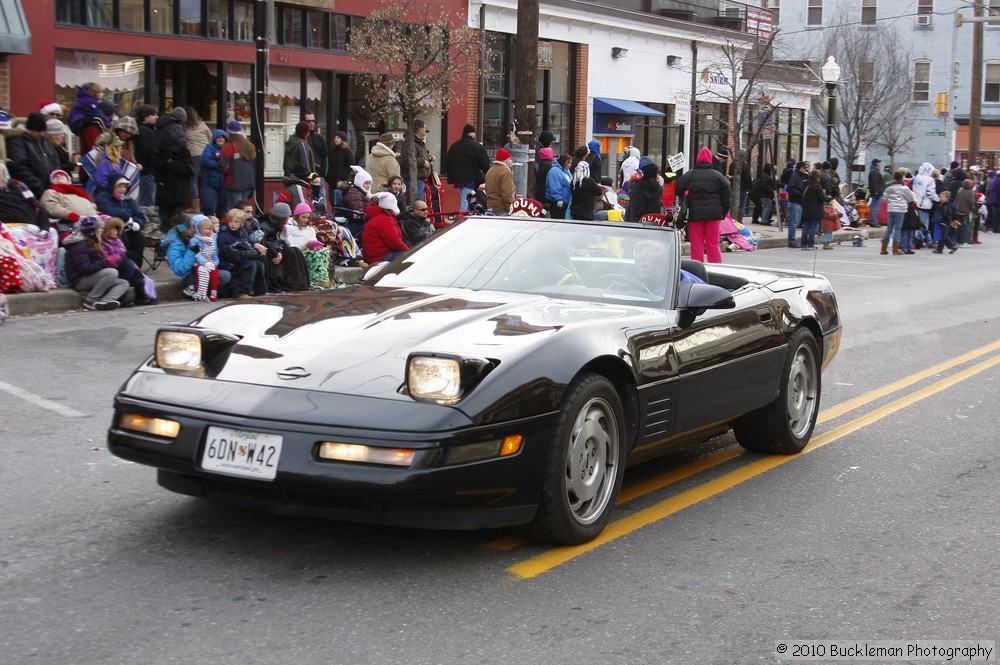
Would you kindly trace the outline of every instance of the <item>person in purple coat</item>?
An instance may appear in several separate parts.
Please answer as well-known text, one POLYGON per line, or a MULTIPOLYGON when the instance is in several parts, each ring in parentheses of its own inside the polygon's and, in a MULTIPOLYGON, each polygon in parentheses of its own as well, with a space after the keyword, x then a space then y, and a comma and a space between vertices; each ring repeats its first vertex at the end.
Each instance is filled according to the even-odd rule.
POLYGON ((80 219, 74 230, 63 242, 66 249, 65 264, 66 277, 73 288, 79 291, 89 291, 82 302, 85 309, 102 311, 116 309, 121 305, 120 300, 125 297, 129 284, 107 260, 101 242, 101 233, 103 229, 103 222, 96 217, 88 216, 80 219))

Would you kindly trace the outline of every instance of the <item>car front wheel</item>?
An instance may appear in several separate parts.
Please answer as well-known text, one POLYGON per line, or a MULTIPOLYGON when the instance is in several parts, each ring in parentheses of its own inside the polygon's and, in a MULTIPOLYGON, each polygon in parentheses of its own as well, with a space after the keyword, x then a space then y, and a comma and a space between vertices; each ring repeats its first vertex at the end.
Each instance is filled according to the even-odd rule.
POLYGON ((547 475, 543 484, 541 502, 534 521, 525 527, 527 534, 535 539, 562 545, 575 545, 592 540, 606 527, 621 486, 624 470, 624 428, 621 401, 614 387, 605 377, 594 374, 584 374, 575 380, 568 389, 559 418, 556 440, 550 455, 547 475))
POLYGON ((816 339, 807 329, 799 328, 789 338, 789 355, 785 362, 777 398, 772 403, 751 415, 749 419, 733 429, 740 446, 751 451, 768 453, 791 454, 798 453, 807 445, 815 425, 819 407, 821 388, 821 375, 818 350, 816 339))

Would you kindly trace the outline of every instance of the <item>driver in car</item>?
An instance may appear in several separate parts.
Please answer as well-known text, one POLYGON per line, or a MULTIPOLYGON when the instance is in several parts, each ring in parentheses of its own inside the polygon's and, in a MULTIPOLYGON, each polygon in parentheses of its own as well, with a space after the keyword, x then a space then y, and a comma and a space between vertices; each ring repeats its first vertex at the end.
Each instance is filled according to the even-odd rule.
MULTIPOLYGON (((611 287, 620 290, 635 290, 636 286, 640 285, 651 295, 665 297, 667 287, 668 249, 665 244, 654 240, 642 240, 636 243, 634 250, 634 280, 624 275, 620 275, 611 283, 611 287)), ((705 282, 690 272, 680 269, 680 282, 685 283, 703 283, 705 282)))

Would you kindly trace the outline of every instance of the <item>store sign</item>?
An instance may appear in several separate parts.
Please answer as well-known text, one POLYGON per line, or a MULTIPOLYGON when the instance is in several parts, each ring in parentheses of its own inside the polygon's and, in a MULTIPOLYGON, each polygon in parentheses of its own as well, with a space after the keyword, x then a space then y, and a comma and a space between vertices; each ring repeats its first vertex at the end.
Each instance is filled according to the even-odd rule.
POLYGON ((604 135, 634 135, 634 119, 630 116, 606 114, 595 114, 594 133, 604 135))
POLYGON ((771 39, 773 32, 773 18, 770 10, 753 7, 746 7, 746 29, 748 33, 757 36, 759 43, 766 43, 771 39))
POLYGON ((719 85, 730 86, 730 80, 726 75, 721 72, 713 72, 706 68, 706 69, 702 71, 701 78, 702 82, 713 85, 719 85))
POLYGON ((691 97, 690 93, 677 93, 674 100, 675 106, 675 124, 682 125, 689 125, 691 109, 691 97))
POLYGON ((551 42, 539 42, 538 47, 538 68, 543 69, 551 69, 553 65, 553 48, 551 42))

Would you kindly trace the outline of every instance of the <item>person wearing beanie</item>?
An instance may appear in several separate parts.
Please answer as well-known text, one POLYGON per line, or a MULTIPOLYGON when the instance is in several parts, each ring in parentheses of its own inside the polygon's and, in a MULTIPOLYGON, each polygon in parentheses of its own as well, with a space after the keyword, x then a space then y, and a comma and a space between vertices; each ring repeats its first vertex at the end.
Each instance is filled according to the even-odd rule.
POLYGON ((345 191, 342 197, 342 207, 348 211, 346 225, 354 237, 358 238, 362 233, 365 223, 365 212, 373 192, 373 177, 364 169, 358 166, 352 166, 352 183, 345 191))
POLYGON ((134 305, 147 306, 157 304, 155 293, 155 287, 149 279, 151 291, 147 291, 147 279, 142 272, 138 264, 129 255, 121 237, 125 229, 125 223, 116 216, 105 220, 101 243, 104 253, 109 265, 116 269, 119 277, 127 281, 133 289, 135 295, 133 301, 123 301, 123 306, 128 307, 134 305))
POLYGON ((869 225, 874 227, 878 225, 879 214, 881 209, 882 197, 886 185, 883 177, 881 173, 881 159, 875 158, 871 160, 867 176, 867 185, 870 198, 868 203, 870 216, 869 225))
POLYGON ((401 175, 399 163, 396 158, 395 145, 395 139, 392 133, 386 132, 379 137, 379 141, 373 145, 366 160, 365 167, 372 177, 372 191, 383 190, 388 184, 391 177, 395 175, 401 175))
POLYGON ((187 119, 187 114, 185 109, 181 106, 176 106, 170 111, 169 115, 171 116, 179 122, 184 123, 187 119))
POLYGON ((504 215, 508 214, 514 198, 515 190, 511 167, 512 161, 511 153, 506 148, 497 148, 494 162, 485 175, 485 181, 487 197, 487 208, 495 213, 504 215))
POLYGON ((27 118, 25 130, 7 138, 7 157, 10 176, 20 181, 27 186, 36 198, 40 198, 48 186, 50 173, 63 167, 58 152, 48 136, 45 118, 40 112, 32 112, 27 118))
POLYGON ((534 198, 539 201, 544 203, 546 200, 546 180, 549 172, 553 165, 554 157, 554 152, 551 147, 543 147, 538 150, 538 160, 536 163, 536 167, 534 189, 534 198))
POLYGON ((676 186, 682 208, 686 207, 686 219, 690 241, 690 254, 693 259, 704 261, 706 256, 709 263, 722 263, 719 241, 719 228, 721 220, 730 212, 731 200, 731 189, 728 179, 714 168, 712 152, 704 146, 697 154, 695 166, 681 175, 676 186))
POLYGON ((68 171, 73 171, 77 165, 73 163, 71 155, 71 142, 70 138, 71 134, 68 127, 56 116, 46 116, 46 134, 56 151, 62 169, 68 171))
POLYGON ((205 147, 199 157, 201 162, 200 170, 201 192, 201 213, 208 215, 213 215, 221 219, 227 212, 225 208, 226 198, 223 192, 223 167, 221 161, 221 153, 228 140, 228 134, 225 130, 217 129, 212 132, 212 140, 205 147))
POLYGON ((72 233, 63 240, 63 245, 66 249, 64 266, 67 280, 73 289, 86 293, 82 304, 85 309, 102 311, 117 309, 126 295, 130 283, 120 277, 117 270, 110 265, 101 242, 103 233, 104 222, 94 216, 86 216, 81 218, 76 224, 72 233))
POLYGON ((155 167, 153 155, 155 139, 154 133, 156 123, 158 119, 158 108, 149 104, 142 104, 135 112, 135 116, 138 126, 137 136, 133 139, 135 163, 141 168, 141 179, 139 197, 139 203, 143 206, 155 206, 155 190, 156 186, 155 167))
POLYGON ((286 235, 285 230, 291 223, 292 210, 287 203, 281 202, 275 204, 270 213, 260 220, 260 229, 264 236, 260 242, 266 248, 265 263, 268 290, 274 292, 299 291, 308 290, 310 286, 309 269, 302 251, 286 243, 284 239, 286 235))
POLYGON ((348 133, 339 129, 334 135, 331 141, 331 145, 327 155, 326 174, 326 180, 332 186, 342 191, 347 189, 354 177, 351 167, 355 165, 355 154, 348 142, 348 133))
POLYGON ((957 161, 952 161, 950 169, 946 177, 946 182, 947 188, 951 195, 951 199, 958 207, 958 194, 962 187, 964 182, 968 177, 967 173, 957 161))
MULTIPOLYGON (((201 214, 187 215, 181 212, 168 222, 174 224, 161 241, 161 246, 165 249, 166 259, 174 273, 182 279, 183 288, 182 295, 193 299, 197 294, 198 267, 197 253, 190 245, 192 239, 199 230, 199 226, 206 221, 212 222, 213 228, 216 220, 201 214)), ((217 291, 222 296, 231 295, 228 289, 231 279, 231 273, 216 266, 218 273, 217 291)))
POLYGON ((662 184, 658 176, 659 170, 656 164, 649 162, 638 172, 642 176, 637 180, 633 181, 629 189, 629 201, 624 216, 624 221, 637 222, 646 214, 661 214, 663 206, 662 200, 663 194, 662 184))
POLYGON ((44 116, 46 120, 54 118, 61 118, 63 114, 63 109, 61 105, 53 101, 46 101, 41 104, 38 111, 44 116))
POLYGON ((101 213, 113 217, 121 219, 124 223, 121 239, 125 246, 129 257, 138 265, 142 265, 142 259, 145 246, 145 237, 143 231, 148 221, 142 210, 134 200, 128 196, 128 191, 131 186, 131 181, 120 172, 113 172, 108 178, 109 189, 100 189, 96 194, 94 202, 101 213))
POLYGON ((479 186, 485 182, 485 176, 490 167, 490 160, 484 147, 477 141, 475 127, 468 123, 463 129, 462 137, 453 143, 449 148, 446 154, 445 161, 446 172, 449 183, 459 191, 460 199, 460 212, 467 212, 469 208, 469 200, 479 186))
POLYGON ((802 219, 803 211, 803 197, 809 178, 810 166, 809 162, 801 161, 796 164, 794 171, 790 177, 786 186, 788 202, 788 216, 789 220, 788 231, 788 248, 794 248, 800 247, 796 240, 796 233, 802 219))
POLYGON ((186 207, 190 192, 190 179, 194 173, 192 157, 189 150, 178 110, 186 116, 181 107, 175 107, 170 113, 160 116, 156 123, 154 138, 157 185, 156 190, 156 204, 159 208, 160 229, 167 234, 170 230, 170 221, 186 207))
POLYGON ((39 202, 47 217, 66 221, 73 225, 83 217, 97 217, 98 209, 91 197, 81 188, 73 184, 69 173, 63 170, 55 170, 49 176, 49 185, 42 195, 39 202))
POLYGON ((284 176, 293 176, 305 181, 308 175, 316 170, 316 158, 309 141, 310 127, 309 123, 302 121, 296 124, 294 133, 286 140, 283 164, 284 176))
POLYGON ((402 237, 402 233, 397 219, 399 212, 395 197, 389 192, 380 192, 373 195, 372 200, 366 211, 366 220, 362 240, 362 251, 364 259, 369 265, 383 261, 391 261, 405 252, 408 248, 402 237))
POLYGON ((590 176, 598 183, 603 175, 603 161, 600 149, 601 145, 599 141, 595 139, 587 143, 588 152, 585 158, 589 166, 590 172, 590 176))

